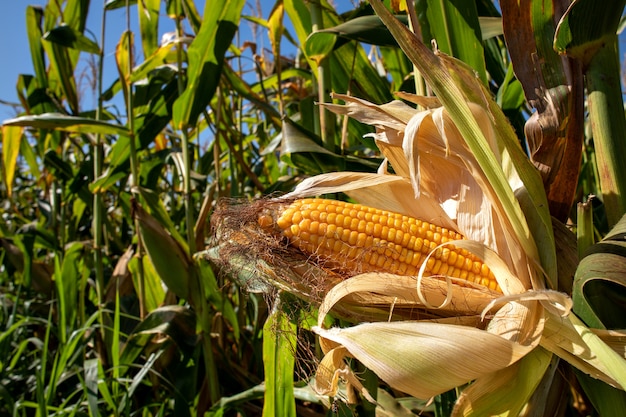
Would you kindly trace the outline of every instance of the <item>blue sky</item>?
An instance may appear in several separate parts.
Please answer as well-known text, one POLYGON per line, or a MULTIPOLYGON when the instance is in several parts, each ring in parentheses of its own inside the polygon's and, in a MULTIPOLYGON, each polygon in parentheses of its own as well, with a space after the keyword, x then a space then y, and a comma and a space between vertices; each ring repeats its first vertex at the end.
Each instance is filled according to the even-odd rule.
MULTIPOLYGON (((3 58, 0 68, 0 100, 11 102, 18 102, 15 86, 19 74, 33 74, 25 26, 25 12, 28 5, 46 6, 47 0, 4 0, 0 17, 0 54, 3 58)), ((109 35, 105 41, 105 56, 104 87, 107 88, 117 77, 113 52, 120 36, 124 30, 126 21, 124 8, 107 13, 107 31, 109 35)), ((92 36, 99 37, 101 24, 102 6, 106 0, 93 0, 87 27, 96 33, 92 36)), ((256 14, 252 9, 259 2, 264 19, 268 17, 275 0, 249 0, 244 8, 244 14, 256 14)), ((14 110, 8 106, 0 104, 0 121, 15 116, 14 110)), ((174 30, 174 23, 165 16, 160 21, 160 29, 162 33, 174 30)), ((241 28, 241 39, 251 39, 250 24, 243 22, 241 28)), ((257 41, 263 46, 268 47, 267 35, 262 31, 257 41)), ((92 99, 90 91, 83 100, 83 107, 88 108, 92 99)), ((131 29, 136 30, 137 18, 134 12, 136 8, 132 7, 131 25, 135 25, 131 29)), ((203 12, 205 2, 201 0, 196 0, 199 11, 203 12)), ((349 4, 345 0, 341 0, 336 2, 344 7, 349 4)), ((620 38, 621 49, 624 50, 624 33, 620 38)), ((86 68, 84 62, 82 68, 86 68)))
MULTIPOLYGON (((10 102, 17 102, 16 85, 19 74, 33 74, 25 24, 26 7, 30 5, 46 6, 47 0, 2 0, 2 12, 0 16, 0 56, 4 57, 0 70, 0 100, 10 102)), ((125 27, 126 22, 125 11, 121 9, 107 12, 107 32, 110 36, 105 38, 105 55, 104 86, 105 90, 117 77, 114 56, 115 47, 125 27)), ((92 0, 87 26, 92 31, 94 36, 99 38, 102 18, 102 6, 106 0, 92 0)), ((174 31, 174 22, 162 15, 159 29, 161 33, 174 31)), ((15 116, 15 112, 11 107, 0 104, 0 121, 15 116)), ((275 0, 260 0, 263 17, 267 19, 275 0)), ((135 13, 136 7, 132 7, 131 26, 136 31, 137 17, 135 13)), ((250 26, 244 22, 242 26, 243 36, 249 38, 250 34, 250 26)), ((244 8, 244 14, 252 14, 251 5, 255 5, 256 1, 249 1, 244 8)), ((83 107, 87 108, 92 100, 90 91, 83 99, 83 107)), ((197 0, 198 10, 203 13, 204 1, 197 0)), ((78 71, 85 70, 85 63, 78 71)), ((267 36, 263 35, 261 41, 265 41, 267 36)))

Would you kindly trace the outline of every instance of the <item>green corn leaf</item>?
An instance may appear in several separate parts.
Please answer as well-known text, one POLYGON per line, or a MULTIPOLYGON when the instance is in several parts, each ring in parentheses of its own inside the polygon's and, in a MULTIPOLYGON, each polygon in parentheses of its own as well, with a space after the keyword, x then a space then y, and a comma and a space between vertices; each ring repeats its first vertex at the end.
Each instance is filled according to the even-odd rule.
POLYGON ((160 335, 166 335, 186 354, 191 355, 194 347, 197 343, 196 328, 196 317, 191 309, 181 306, 173 305, 171 306, 164 306, 154 310, 133 329, 128 338, 128 340, 123 347, 120 357, 120 362, 126 364, 134 363, 136 359, 147 346, 150 340, 154 337, 160 335))
MULTIPOLYGON (((131 82, 130 77, 132 73, 132 59, 133 61, 131 50, 134 49, 134 34, 130 31, 124 31, 121 36, 116 48, 115 54, 115 58, 121 84, 121 88, 124 96, 124 103, 128 106, 130 90, 129 90, 131 82)), ((128 117, 134 117, 131 109, 127 108, 128 117)))
POLYGON ((600 416, 605 417, 623 417, 626 413, 626 392, 612 387, 581 372, 576 372, 576 376, 582 387, 600 416))
MULTIPOLYGON (((133 69, 129 79, 130 83, 135 83, 148 77, 150 72, 168 63, 174 62, 171 56, 174 45, 175 44, 171 43, 162 46, 155 50, 153 54, 148 57, 140 64, 133 69)), ((122 89, 122 81, 119 78, 102 94, 103 100, 110 100, 122 89)), ((166 67, 170 69, 172 67, 166 67)))
POLYGON ((80 33, 84 32, 87 20, 89 8, 89 2, 82 0, 67 0, 65 6, 63 10, 63 20, 65 24, 66 24, 80 33))
POLYGON ((226 51, 237 29, 244 3, 244 0, 222 0, 218 2, 207 3, 204 18, 200 30, 188 50, 188 72, 187 85, 184 92, 176 101, 173 108, 173 121, 176 128, 181 130, 196 123, 198 116, 206 107, 212 98, 217 88, 226 51))
POLYGON ((328 32, 319 31, 311 34, 307 39, 304 51, 308 57, 319 65, 323 59, 324 59, 334 50, 336 39, 336 35, 328 32))
POLYGON ((229 322, 232 327, 235 340, 239 341, 240 335, 240 329, 238 317, 234 307, 231 301, 228 297, 224 297, 219 287, 214 273, 209 263, 203 260, 202 257, 194 257, 194 261, 197 268, 199 280, 202 286, 207 301, 214 305, 216 310, 221 312, 225 319, 229 322))
POLYGON ((263 329, 263 360, 265 372, 265 383, 266 389, 263 410, 263 417, 283 416, 285 417, 296 416, 296 412, 294 392, 294 373, 297 327, 291 323, 286 313, 280 310, 274 310, 268 318, 263 329))
POLYGON ((580 59, 584 66, 588 65, 592 58, 603 45, 612 41, 616 34, 626 1, 622 0, 601 3, 591 0, 574 0, 558 25, 554 39, 554 49, 559 53, 580 59))
POLYGON ((20 148, 20 154, 24 159, 28 166, 31 175, 36 178, 40 177, 41 173, 37 156, 35 152, 36 148, 32 146, 27 140, 23 140, 25 141, 21 141, 20 148))
MULTIPOLYGON (((350 42, 343 45, 340 52, 329 54, 329 62, 325 64, 330 74, 331 85, 326 87, 328 91, 343 92, 350 91, 352 95, 377 103, 381 103, 391 101, 393 97, 390 93, 389 84, 384 78, 380 76, 371 63, 366 52, 358 42, 350 42)), ((302 0, 284 0, 285 9, 292 23, 299 42, 306 48, 307 40, 312 31, 312 21, 308 3, 302 0)), ((326 27, 335 27, 342 23, 339 17, 333 8, 327 1, 323 1, 321 6, 322 19, 326 27)), ((316 61, 306 56, 314 74, 318 74, 318 65, 316 61)), ((315 39, 318 35, 311 35, 312 42, 319 43, 315 39)), ((321 44, 323 49, 327 47, 322 40, 321 44)), ((317 51, 316 56, 321 52, 317 51)))
POLYGON ((626 215, 620 221, 602 241, 588 248, 585 255, 581 260, 575 276, 573 292, 574 310, 589 326, 595 328, 622 329, 626 328, 626 317, 625 313, 626 297, 626 244, 623 239, 626 234, 626 215))
POLYGON ((431 33, 437 41, 437 45, 440 50, 465 62, 475 70, 482 82, 486 85, 487 78, 481 32, 475 2, 463 0, 428 0, 426 14, 429 20, 431 33))
POLYGON ((76 63, 66 47, 60 45, 43 39, 42 44, 50 61, 51 70, 49 74, 49 86, 59 85, 58 95, 66 101, 73 115, 78 114, 79 110, 78 101, 78 96, 76 86, 76 80, 74 76, 74 70, 76 63))
POLYGON ((140 288, 138 280, 139 274, 139 267, 138 263, 142 261, 143 291, 144 289, 143 299, 146 310, 149 313, 159 307, 164 301, 166 292, 162 286, 162 282, 153 265, 149 257, 143 257, 140 259, 134 256, 128 264, 128 268, 132 275, 135 286, 136 289, 140 288))
POLYGON ((78 242, 74 242, 66 251, 61 265, 57 263, 57 267, 55 271, 55 281, 59 303, 59 324, 61 339, 63 343, 67 343, 71 332, 74 330, 77 317, 78 310, 77 306, 79 290, 89 271, 84 267, 83 258, 84 246, 78 242))
POLYGON ((137 2, 137 0, 106 0, 105 5, 105 10, 107 10, 108 11, 126 7, 128 3, 128 5, 135 5, 137 2))
POLYGON ((188 254, 188 250, 167 231, 157 219, 144 210, 136 201, 133 205, 134 212, 139 224, 140 234, 147 253, 156 271, 163 281, 172 292, 181 298, 188 299, 190 295, 189 290, 190 281, 194 278, 195 271, 193 267, 192 261, 188 254))
POLYGON ((32 63, 35 71, 35 75, 40 88, 45 88, 48 84, 44 54, 44 50, 41 41, 42 35, 41 22, 43 18, 43 11, 40 7, 30 6, 26 10, 26 24, 32 63))
POLYGON ((64 47, 76 49, 80 51, 96 54, 100 54, 100 49, 97 43, 91 40, 78 31, 67 25, 63 25, 49 31, 44 34, 43 39, 54 43, 64 47))
POLYGON ((585 72, 585 79, 588 96, 588 108, 591 129, 598 167, 600 189, 610 227, 616 223, 626 211, 626 172, 623 168, 620 156, 626 152, 626 145, 622 139, 626 126, 621 89, 621 74, 617 35, 620 20, 626 1, 620 0, 604 4, 586 0, 577 0, 572 3, 559 23, 554 40, 554 48, 560 53, 574 58, 582 64, 585 72))
POLYGON ((7 120, 2 123, 6 126, 17 126, 66 131, 72 133, 82 133, 103 134, 129 136, 128 129, 123 126, 93 119, 66 115, 55 113, 45 113, 45 114, 30 116, 23 116, 7 120))
POLYGON ((365 159, 352 156, 344 156, 336 154, 322 147, 319 143, 319 139, 302 127, 285 118, 283 122, 281 149, 281 158, 286 162, 305 170, 309 173, 319 173, 348 170, 351 171, 360 171, 375 170, 378 166, 380 161, 376 160, 370 161, 365 159))
POLYGON ((158 47, 158 29, 160 6, 160 0, 142 0, 137 3, 138 7, 139 22, 143 52, 145 57, 151 56, 158 47))
POLYGON ((2 152, 3 166, 2 172, 8 196, 11 197, 12 193, 13 182, 17 165, 17 159, 18 157, 23 134, 23 127, 8 125, 2 125, 2 152))

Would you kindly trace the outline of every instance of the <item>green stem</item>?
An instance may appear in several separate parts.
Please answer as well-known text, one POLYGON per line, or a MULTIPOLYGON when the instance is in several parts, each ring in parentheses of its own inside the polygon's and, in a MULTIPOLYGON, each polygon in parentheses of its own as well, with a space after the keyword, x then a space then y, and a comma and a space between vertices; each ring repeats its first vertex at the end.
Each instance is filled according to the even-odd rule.
POLYGON ((582 259, 583 255, 587 248, 594 244, 593 209, 591 199, 582 203, 578 203, 577 208, 577 227, 576 231, 577 239, 577 245, 579 258, 582 259))
MULTIPOLYGON (((421 30, 414 3, 409 3, 407 4, 409 16, 409 27, 412 32, 416 35, 420 42, 423 42, 423 38, 421 30)), ((415 86, 416 94, 422 96, 426 96, 427 94, 425 83, 420 71, 415 64, 413 64, 414 82, 415 86)), ((418 106, 418 108, 423 110, 421 106, 418 106)))
MULTIPOLYGON (((330 102, 330 97, 326 92, 327 86, 331 85, 330 73, 326 67, 327 58, 318 63, 317 68, 317 83, 319 107, 319 129, 316 133, 320 134, 324 148, 334 152, 335 145, 334 140, 334 125, 331 113, 322 106, 325 102, 330 102)), ((319 0, 310 1, 310 9, 312 25, 312 33, 324 28, 323 24, 322 9, 319 0)))
MULTIPOLYGON (((193 203, 191 197, 191 182, 190 178, 191 168, 191 159, 189 149, 188 126, 183 126, 181 133, 181 145, 183 156, 183 189, 185 208, 185 212, 187 235, 187 241, 189 248, 190 254, 196 253, 194 228, 195 224, 193 217, 193 203)), ((182 47, 180 41, 177 45, 177 62, 179 77, 178 75, 177 84, 179 96, 183 94, 185 88, 181 74, 183 69, 182 47)), ((182 39, 183 33, 181 23, 181 18, 176 18, 176 31, 178 39, 182 39)))
MULTIPOLYGON (((94 256, 96 280, 96 293, 98 306, 102 306, 105 284, 104 279, 102 241, 103 243, 103 217, 102 219, 103 207, 102 197, 99 192, 95 192, 93 198, 93 216, 92 227, 94 243, 94 256)), ((97 91, 98 97, 98 105, 96 111, 96 120, 102 120, 103 104, 103 71, 105 40, 106 14, 106 8, 103 6, 103 11, 101 25, 101 47, 99 56, 98 69, 97 91)), ((95 143, 93 150, 94 170, 94 182, 102 175, 103 163, 102 134, 96 134, 95 143)), ((104 331, 104 325, 100 328, 104 331)), ((100 321, 103 324, 102 318, 100 321)))
POLYGON ((589 112, 599 174, 600 186, 609 226, 614 226, 626 211, 626 171, 623 166, 622 158, 626 153, 626 121, 624 115, 620 77, 620 64, 618 58, 617 35, 612 40, 607 42, 592 59, 586 72, 586 83, 588 94, 589 112))
MULTIPOLYGON (((137 151, 135 139, 134 118, 133 110, 134 106, 134 97, 132 89, 132 83, 129 76, 128 84, 127 107, 130 149, 131 181, 131 193, 138 193, 137 188, 140 184, 139 179, 139 172, 137 151)), ((145 284, 142 258, 143 256, 143 247, 140 237, 137 244, 137 252, 135 256, 139 257, 138 268, 138 292, 140 315, 142 319, 146 316, 145 303, 145 284)), ((128 69, 127 74, 132 74, 133 62, 133 53, 132 36, 127 36, 128 46, 128 69)), ((126 0, 126 29, 129 34, 131 33, 130 26, 130 1, 126 0)), ((136 217, 134 222, 136 233, 139 233, 139 222, 136 217)))

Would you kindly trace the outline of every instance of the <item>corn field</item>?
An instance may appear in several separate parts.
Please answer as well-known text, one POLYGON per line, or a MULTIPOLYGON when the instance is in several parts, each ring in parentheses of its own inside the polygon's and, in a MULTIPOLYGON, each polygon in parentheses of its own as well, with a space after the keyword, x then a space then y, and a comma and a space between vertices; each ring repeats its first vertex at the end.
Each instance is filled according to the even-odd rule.
POLYGON ((599 2, 592 0, 375 0, 356 2, 321 0, 280 0, 248 4, 241 0, 107 0, 49 0, 45 6, 23 6, 33 72, 3 83, 15 83, 18 99, 14 117, 2 121, 0 197, 0 415, 16 416, 622 416, 626 414, 626 171, 626 132, 618 41, 626 0, 599 2), (102 15, 99 26, 88 26, 88 13, 102 15))

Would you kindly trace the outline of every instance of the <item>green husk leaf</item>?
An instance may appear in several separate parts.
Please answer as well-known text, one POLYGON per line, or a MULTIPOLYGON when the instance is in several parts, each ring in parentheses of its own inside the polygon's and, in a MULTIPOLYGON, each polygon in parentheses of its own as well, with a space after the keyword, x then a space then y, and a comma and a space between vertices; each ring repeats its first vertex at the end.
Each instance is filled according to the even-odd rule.
POLYGON ((545 327, 541 341, 541 346, 557 355, 586 374, 601 380, 610 385, 619 388, 623 388, 626 381, 626 359, 618 353, 597 335, 588 328, 575 314, 571 314, 567 317, 556 317, 546 309, 545 327))
POLYGON ((579 372, 576 373, 577 378, 585 392, 591 401, 594 407, 602 417, 623 417, 626 413, 626 391, 619 390, 579 372))
POLYGON ((517 344, 497 335, 471 327, 456 325, 425 322, 402 321, 366 323, 347 328, 333 328, 328 330, 318 327, 312 329, 323 338, 345 347, 350 354, 374 372, 392 387, 419 398, 429 398, 482 376, 504 369, 516 361, 529 351, 529 347, 517 344), (466 346, 473 346, 470 351, 466 346), (483 352, 491 352, 488 356, 483 352))
POLYGON ((473 416, 518 416, 539 384, 543 376, 551 362, 552 354, 541 347, 535 349, 511 366, 480 378, 462 392, 456 404, 452 415, 468 417, 473 416))
POLYGON ((588 248, 585 255, 581 260, 575 276, 573 294, 574 310, 590 327, 602 329, 626 329, 626 318, 624 314, 626 302, 626 244, 623 239, 626 234, 626 215, 620 221, 602 241, 588 248))
POLYGON ((489 94, 463 64, 441 54, 435 55, 423 44, 403 25, 395 20, 379 1, 372 1, 372 6, 392 32, 406 54, 421 72, 424 78, 438 96, 475 157, 498 198, 503 215, 519 241, 521 246, 531 259, 541 259, 542 268, 546 271, 550 288, 556 288, 557 275, 556 260, 550 215, 546 198, 540 178, 523 153, 513 130, 497 104, 488 98, 489 94), (496 127, 498 139, 506 151, 506 155, 525 186, 525 190, 518 190, 518 197, 514 195, 501 166, 492 153, 481 128, 469 108, 468 101, 482 102, 487 107, 496 127), (523 197, 521 206, 517 199, 523 197))

